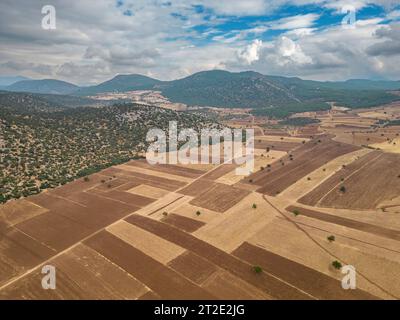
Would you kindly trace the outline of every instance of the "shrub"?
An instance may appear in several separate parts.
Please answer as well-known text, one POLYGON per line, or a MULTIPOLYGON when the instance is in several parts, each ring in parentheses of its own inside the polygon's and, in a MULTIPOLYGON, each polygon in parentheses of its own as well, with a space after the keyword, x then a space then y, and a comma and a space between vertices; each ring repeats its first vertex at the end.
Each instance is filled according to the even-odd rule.
POLYGON ((342 268, 342 264, 338 261, 336 260, 332 262, 332 266, 336 269, 340 269, 342 268))
POLYGON ((335 236, 333 235, 331 235, 327 237, 327 240, 331 242, 335 241, 335 236))
POLYGON ((90 180, 89 177, 85 176, 87 177, 84 177, 84 181, 87 182, 90 180))
POLYGON ((168 212, 165 211, 161 214, 163 214, 163 216, 168 216, 168 212))
POLYGON ((341 186, 339 190, 341 191, 339 192, 345 193, 346 191, 346 187, 345 186, 341 186))
POLYGON ((252 268, 255 273, 258 274, 262 273, 263 269, 259 266, 253 266, 253 268, 252 268))
POLYGON ((254 203, 253 202, 252 208, 255 209, 257 208, 257 205, 254 203))
POLYGON ((198 216, 202 213, 199 211, 197 211, 196 214, 198 216))
POLYGON ((299 210, 295 209, 294 211, 293 209, 293 213, 296 217, 297 216, 300 214, 299 210))

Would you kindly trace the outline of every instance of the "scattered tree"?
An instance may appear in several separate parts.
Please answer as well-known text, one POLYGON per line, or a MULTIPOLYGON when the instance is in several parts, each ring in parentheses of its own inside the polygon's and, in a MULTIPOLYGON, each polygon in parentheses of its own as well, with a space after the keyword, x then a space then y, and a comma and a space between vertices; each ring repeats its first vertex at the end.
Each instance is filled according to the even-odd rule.
POLYGON ((331 242, 335 241, 335 236, 333 235, 331 235, 327 237, 327 239, 330 243, 331 242))
POLYGON ((257 266, 253 266, 253 268, 252 268, 255 273, 258 274, 262 273, 263 271, 263 270, 260 266, 256 265, 257 266))
POLYGON ((338 261, 336 260, 332 262, 332 266, 336 269, 338 269, 338 270, 342 268, 342 264, 338 261))

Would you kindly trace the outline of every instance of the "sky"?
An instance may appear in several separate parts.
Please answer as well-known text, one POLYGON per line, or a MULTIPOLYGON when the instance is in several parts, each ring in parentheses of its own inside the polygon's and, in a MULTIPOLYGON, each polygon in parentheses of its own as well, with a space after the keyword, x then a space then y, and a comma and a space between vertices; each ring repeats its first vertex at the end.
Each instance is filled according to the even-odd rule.
POLYGON ((95 0, 0 0, 0 76, 21 75, 36 79, 53 78, 81 85, 95 84, 109 79, 116 75, 137 73, 163 80, 178 79, 203 70, 221 69, 235 72, 249 70, 271 75, 296 76, 304 79, 327 80, 343 80, 355 78, 400 80, 400 0, 315 0, 95 0), (46 4, 55 7, 55 29, 42 28, 42 19, 50 23, 42 9, 46 4))

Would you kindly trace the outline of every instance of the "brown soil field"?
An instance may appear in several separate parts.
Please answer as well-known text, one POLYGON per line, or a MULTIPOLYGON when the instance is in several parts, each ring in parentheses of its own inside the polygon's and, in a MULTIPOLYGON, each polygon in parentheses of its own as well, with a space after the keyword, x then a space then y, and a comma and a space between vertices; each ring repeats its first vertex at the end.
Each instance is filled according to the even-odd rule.
POLYGON ((320 185, 309 193, 297 201, 307 205, 313 206, 317 205, 321 198, 322 198, 333 189, 339 188, 340 184, 346 180, 346 178, 353 174, 358 170, 365 166, 371 161, 373 161, 379 157, 382 153, 375 151, 367 154, 355 161, 346 166, 341 168, 337 173, 330 177, 326 180, 320 185))
POLYGON ((400 240, 400 231, 392 229, 382 227, 358 221, 329 214, 320 212, 313 210, 294 206, 290 206, 285 210, 292 212, 295 210, 299 211, 300 215, 304 215, 309 217, 336 224, 366 232, 374 234, 380 236, 395 240, 400 240))
POLYGON ((104 181, 104 183, 99 184, 93 188, 88 189, 85 191, 94 190, 98 190, 104 192, 121 188, 128 183, 130 181, 122 178, 110 178, 106 177, 108 178, 104 178, 100 181, 104 181))
POLYGON ((302 143, 291 142, 271 141, 259 140, 255 139, 255 148, 260 149, 264 149, 265 151, 267 147, 271 150, 284 151, 286 152, 292 150, 300 145, 302 143))
POLYGON ((205 173, 205 170, 193 169, 171 164, 167 165, 160 164, 154 165, 149 164, 146 160, 140 160, 136 161, 130 161, 125 165, 129 165, 148 169, 160 172, 162 172, 194 179, 205 173))
POLYGON ((221 270, 216 272, 209 277, 202 286, 204 288, 210 292, 214 293, 218 299, 229 300, 269 300, 273 298, 260 290, 228 272, 221 270))
POLYGON ((24 199, 17 201, 12 201, 0 206, 0 233, 2 229, 2 227, 11 226, 23 221, 41 214, 49 210, 39 206, 31 202, 24 199))
MULTIPOLYGON (((376 158, 369 162, 358 170, 350 173, 338 187, 331 190, 323 196, 322 200, 319 201, 320 206, 325 207, 360 209, 373 209, 378 207, 380 203, 397 197, 400 193, 400 154, 382 153, 376 158), (340 191, 340 185, 345 187, 345 192, 340 191)), ((333 179, 342 178, 342 174, 340 171, 333 179)))
POLYGON ((347 300, 352 299, 359 299, 363 300, 370 299, 378 299, 368 293, 358 289, 354 290, 343 290, 339 281, 315 270, 266 250, 245 242, 237 249, 232 253, 236 256, 254 265, 259 265, 265 270, 319 299, 343 299, 347 300))
POLYGON ((193 199, 190 203, 196 206, 203 207, 215 211, 220 212, 224 212, 233 206, 249 194, 249 192, 235 187, 222 184, 216 184, 209 189, 193 199))
POLYGON ((289 135, 286 131, 278 129, 264 129, 264 135, 282 136, 284 137, 285 136, 289 136, 289 135))
POLYGON ((56 252, 39 241, 10 226, 6 231, 2 232, 0 236, 0 284, 3 284, 12 278, 21 274, 55 254, 56 252))
POLYGON ((115 190, 111 190, 101 195, 103 197, 123 202, 129 205, 133 205, 138 207, 142 207, 147 205, 153 202, 155 200, 153 199, 148 197, 137 195, 127 192, 115 190))
POLYGON ((104 230, 84 242, 85 244, 97 251, 108 259, 128 272, 136 279, 140 281, 163 299, 212 299, 216 297, 197 286, 187 279, 178 273, 148 256, 139 250, 133 247, 104 230))
POLYGON ((218 249, 203 241, 196 238, 185 232, 161 222, 137 215, 132 215, 126 219, 126 221, 157 235, 165 239, 183 247, 204 258, 221 268, 224 269, 261 290, 271 296, 278 299, 309 299, 312 298, 297 289, 266 273, 259 274, 255 274, 251 265, 223 251, 218 249))
POLYGON ((203 179, 215 180, 234 170, 238 167, 237 165, 233 163, 234 164, 223 164, 216 169, 213 170, 204 175, 202 178, 203 179))
POLYGON ((84 179, 82 178, 76 180, 65 185, 58 187, 54 189, 51 189, 51 192, 56 195, 63 197, 65 197, 76 192, 81 192, 102 184, 101 183, 102 180, 107 180, 109 177, 106 176, 101 174, 101 171, 100 173, 96 173, 89 176, 88 175, 89 181, 84 181, 84 179))
POLYGON ((187 232, 191 233, 197 230, 203 226, 205 225, 205 223, 186 217, 176 214, 172 213, 168 213, 168 215, 167 216, 162 218, 161 221, 163 222, 171 225, 187 232))
POLYGON ((219 269, 216 266, 207 260, 190 251, 186 251, 180 255, 176 258, 168 263, 168 266, 200 286, 203 282, 219 269))
POLYGON ((86 237, 90 234, 90 230, 82 225, 60 215, 53 213, 50 211, 16 225, 17 228, 31 237, 58 251, 61 251, 86 237))
POLYGON ((186 185, 186 183, 184 182, 170 179, 162 178, 156 176, 150 175, 134 172, 113 168, 109 168, 101 172, 110 176, 114 176, 121 177, 130 181, 137 182, 140 184, 144 184, 164 189, 170 191, 174 191, 186 185), (104 171, 109 170, 106 172, 104 171))
POLYGON ((200 178, 179 191, 179 193, 186 195, 192 196, 194 197, 200 195, 200 194, 205 192, 217 185, 219 185, 217 183, 211 180, 204 178, 200 178))
POLYGON ((158 178, 162 178, 175 181, 179 181, 185 183, 189 183, 194 179, 192 178, 185 177, 181 175, 177 175, 165 172, 157 171, 150 169, 145 168, 131 165, 123 164, 118 165, 114 168, 120 169, 127 172, 131 172, 151 176, 158 178))
POLYGON ((319 125, 317 124, 315 125, 308 125, 304 127, 299 128, 296 132, 296 136, 301 137, 305 137, 309 138, 310 136, 314 136, 320 133, 319 125))
POLYGON ((256 191, 270 195, 275 195, 281 192, 294 183, 303 177, 335 158, 358 149, 353 146, 335 142, 326 137, 317 140, 313 140, 296 149, 292 153, 293 161, 287 156, 274 163, 266 170, 260 171, 246 178, 243 182, 256 184, 261 187, 256 191))
POLYGON ((44 290, 41 286, 41 280, 44 275, 37 271, 23 278, 0 292, 0 298, 13 299, 44 299, 48 300, 57 299, 79 300, 94 299, 136 299, 149 291, 146 287, 127 273, 113 264, 95 251, 84 245, 80 244, 62 255, 55 259, 51 260, 50 264, 55 266, 57 271, 57 290, 44 290))

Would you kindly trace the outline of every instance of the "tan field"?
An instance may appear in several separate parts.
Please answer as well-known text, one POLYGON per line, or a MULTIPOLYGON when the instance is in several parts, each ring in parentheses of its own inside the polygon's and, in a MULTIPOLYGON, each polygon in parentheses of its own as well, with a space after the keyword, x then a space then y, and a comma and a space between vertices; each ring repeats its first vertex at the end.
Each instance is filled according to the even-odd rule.
MULTIPOLYGON (((0 299, 303 299, 400 299, 400 180, 398 127, 372 127, 376 120, 399 115, 395 106, 373 110, 359 110, 355 113, 339 108, 330 113, 313 114, 322 122, 299 128, 269 129, 262 126, 263 118, 255 119, 257 129, 254 169, 249 176, 236 175, 237 164, 202 164, 150 165, 144 160, 133 161, 106 169, 90 176, 86 182, 82 179, 28 198, 12 201, 0 207, 0 299), (41 289, 41 266, 52 263, 58 271, 57 290, 51 291, 41 289), (340 269, 349 264, 356 269, 357 289, 343 290, 341 283, 343 276, 340 269)), ((252 124, 237 122, 238 127, 252 124)))

